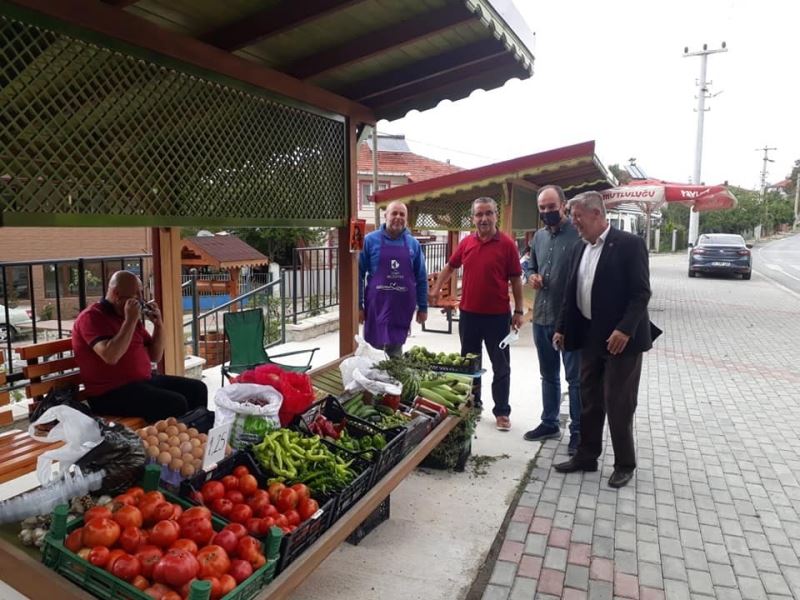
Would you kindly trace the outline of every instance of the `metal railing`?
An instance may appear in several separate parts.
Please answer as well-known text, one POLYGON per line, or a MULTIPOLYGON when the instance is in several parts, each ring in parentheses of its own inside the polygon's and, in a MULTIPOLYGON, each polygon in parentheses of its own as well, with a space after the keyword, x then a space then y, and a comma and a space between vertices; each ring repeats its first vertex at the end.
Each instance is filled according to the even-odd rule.
POLYGON ((338 247, 334 246, 324 247, 294 248, 291 268, 281 268, 281 280, 287 279, 290 283, 290 291, 292 299, 292 320, 295 325, 298 320, 298 316, 307 314, 313 316, 339 304, 339 278, 338 247))
POLYGON ((149 276, 150 270, 145 271, 145 262, 151 258, 150 254, 120 255, 5 262, 0 262, 0 296, 1 300, 0 347, 6 351, 6 368, 8 373, 14 374, 13 349, 18 341, 38 343, 43 338, 53 337, 59 339, 69 336, 72 327, 65 324, 91 302, 104 296, 108 280, 113 272, 123 269, 131 270, 144 278, 145 287, 150 288, 149 276), (30 320, 23 320, 19 311, 14 309, 26 310, 30 320))
POLYGON ((443 242, 428 242, 420 244, 425 259, 427 272, 430 273, 440 272, 444 267, 449 257, 447 253, 447 243, 443 242))

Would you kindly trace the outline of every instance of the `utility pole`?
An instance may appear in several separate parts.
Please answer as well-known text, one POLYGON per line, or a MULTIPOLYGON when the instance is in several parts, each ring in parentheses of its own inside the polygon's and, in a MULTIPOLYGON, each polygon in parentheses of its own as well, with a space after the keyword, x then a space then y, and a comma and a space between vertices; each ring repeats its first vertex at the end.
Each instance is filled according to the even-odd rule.
POLYGON ((795 192, 794 219, 793 230, 796 230, 800 224, 800 211, 799 213, 800 205, 800 173, 799 171, 796 178, 795 192))
MULTIPOLYGON (((698 96, 697 114, 698 113, 694 172, 692 184, 701 185, 701 171, 704 121, 705 105, 705 99, 712 96, 708 95, 708 87, 712 82, 706 80, 708 54, 727 52, 726 44, 723 40, 719 49, 708 49, 707 44, 703 44, 703 50, 690 53, 688 47, 684 47, 684 57, 700 56, 701 62, 700 78, 697 84, 700 89, 698 96)), ((699 230, 699 213, 692 208, 690 214, 688 241, 689 248, 693 247, 698 236, 699 230)))
POLYGON ((773 147, 769 147, 765 145, 763 148, 756 149, 756 151, 763 152, 763 164, 761 172, 761 185, 760 190, 761 196, 761 200, 764 206, 764 221, 762 231, 765 231, 767 227, 768 215, 768 206, 766 193, 767 181, 767 173, 768 175, 767 164, 770 162, 774 162, 774 160, 769 158, 769 152, 778 149, 773 147))

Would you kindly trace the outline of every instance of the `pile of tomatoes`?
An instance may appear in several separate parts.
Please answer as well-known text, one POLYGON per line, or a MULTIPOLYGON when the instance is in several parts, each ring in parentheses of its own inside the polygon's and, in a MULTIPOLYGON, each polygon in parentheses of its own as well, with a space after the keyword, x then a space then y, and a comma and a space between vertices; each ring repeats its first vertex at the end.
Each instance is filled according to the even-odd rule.
POLYGON ((202 579, 211 581, 211 599, 215 600, 227 594, 267 562, 262 544, 249 534, 245 526, 239 523, 231 523, 218 532, 213 529, 211 511, 203 505, 182 510, 182 506, 169 502, 160 491, 145 492, 141 487, 133 487, 114 499, 112 505, 91 508, 84 515, 84 524, 70 533, 64 541, 65 547, 91 563, 130 583, 150 596, 159 600, 179 600, 187 597, 193 580, 202 579))
POLYGON ((295 528, 315 514, 319 508, 318 502, 310 497, 310 490, 304 483, 298 483, 289 487, 282 483, 272 483, 265 489, 260 489, 256 478, 245 465, 238 465, 232 473, 217 480, 211 480, 204 483, 199 492, 195 492, 193 500, 208 507, 216 514, 227 520, 244 525, 250 534, 258 536, 265 535, 273 525, 278 527, 286 534, 291 533, 295 528))

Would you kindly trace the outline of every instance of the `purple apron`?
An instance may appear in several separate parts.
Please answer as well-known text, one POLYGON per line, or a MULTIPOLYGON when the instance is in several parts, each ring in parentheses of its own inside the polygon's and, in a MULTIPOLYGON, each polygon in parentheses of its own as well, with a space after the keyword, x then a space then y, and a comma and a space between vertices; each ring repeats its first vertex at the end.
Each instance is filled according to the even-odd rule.
POLYGON ((385 244, 382 236, 377 272, 369 280, 365 293, 365 315, 364 336, 367 342, 380 349, 387 345, 401 345, 406 341, 411 321, 416 305, 416 284, 407 242, 403 235, 403 246, 385 244))

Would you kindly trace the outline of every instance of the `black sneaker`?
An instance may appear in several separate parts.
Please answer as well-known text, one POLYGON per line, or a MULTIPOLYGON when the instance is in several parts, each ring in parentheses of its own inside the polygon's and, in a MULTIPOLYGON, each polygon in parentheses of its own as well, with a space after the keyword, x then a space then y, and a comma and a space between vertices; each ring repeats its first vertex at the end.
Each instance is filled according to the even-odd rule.
POLYGON ((580 445, 581 438, 579 433, 574 433, 576 434, 571 434, 570 439, 568 446, 568 455, 573 456, 575 455, 580 445))
POLYGON ((529 441, 544 441, 550 439, 559 439, 561 434, 559 427, 555 426, 549 426, 541 424, 533 430, 526 432, 523 436, 524 440, 529 441))

